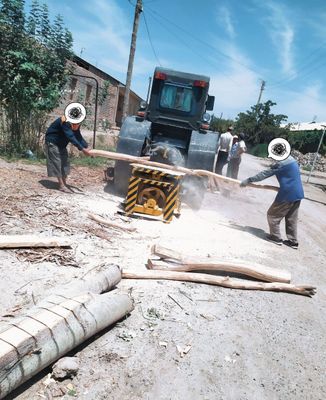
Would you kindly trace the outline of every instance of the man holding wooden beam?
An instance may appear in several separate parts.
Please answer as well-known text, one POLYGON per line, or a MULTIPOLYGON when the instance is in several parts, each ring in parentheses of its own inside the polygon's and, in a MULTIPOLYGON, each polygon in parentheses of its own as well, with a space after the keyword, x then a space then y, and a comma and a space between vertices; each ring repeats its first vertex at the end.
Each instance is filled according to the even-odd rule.
POLYGON ((298 213, 301 201, 304 197, 304 193, 301 179, 299 166, 296 160, 290 154, 291 149, 289 143, 285 139, 278 138, 271 141, 268 147, 268 156, 276 161, 270 168, 244 180, 240 184, 241 187, 245 187, 250 183, 260 181, 275 175, 278 180, 280 187, 277 196, 267 212, 267 216, 270 232, 266 239, 278 245, 284 244, 294 249, 298 249, 297 231, 298 213), (285 223, 287 240, 282 241, 280 230, 280 224, 283 218, 285 218, 285 223))

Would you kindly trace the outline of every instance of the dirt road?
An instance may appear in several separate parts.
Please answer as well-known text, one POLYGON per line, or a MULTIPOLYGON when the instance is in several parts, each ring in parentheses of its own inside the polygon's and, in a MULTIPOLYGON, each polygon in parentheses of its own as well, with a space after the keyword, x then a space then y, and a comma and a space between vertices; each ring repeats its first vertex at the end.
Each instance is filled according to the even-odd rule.
MULTIPOLYGON (((318 187, 305 187, 307 200, 302 203, 299 226, 300 245, 298 250, 277 246, 264 240, 264 232, 267 226, 266 212, 276 193, 246 188, 235 190, 228 199, 219 193, 206 193, 203 206, 197 213, 184 206, 180 218, 167 225, 160 222, 132 219, 130 224, 138 229, 136 233, 120 233, 112 229, 101 227, 87 218, 87 212, 93 212, 126 224, 115 214, 121 199, 105 191, 101 171, 78 167, 72 173, 72 183, 83 191, 72 194, 60 194, 47 180, 44 167, 19 164, 9 164, 0 160, 1 210, 0 228, 4 234, 31 233, 49 236, 53 234, 71 238, 75 243, 72 251, 36 254, 14 250, 0 251, 0 314, 19 315, 43 297, 57 285, 68 282, 103 263, 116 263, 125 269, 140 271, 144 269, 152 244, 158 243, 193 256, 209 256, 227 260, 243 260, 286 269, 292 273, 294 283, 304 283, 317 285, 317 294, 311 298, 282 293, 243 291, 190 283, 123 280, 117 289, 131 294, 135 301, 135 308, 129 317, 73 352, 80 360, 80 369, 76 378, 55 383, 54 387, 45 386, 47 370, 23 386, 9 398, 25 400, 55 397, 69 399, 67 385, 72 384, 78 399, 89 400, 115 399, 124 400, 217 400, 289 400, 324 399, 326 395, 325 378, 325 266, 326 194, 318 187)), ((246 155, 240 167, 240 178, 248 177, 265 167, 265 161, 246 155)), ((2 317, 9 322, 11 317, 2 317)))

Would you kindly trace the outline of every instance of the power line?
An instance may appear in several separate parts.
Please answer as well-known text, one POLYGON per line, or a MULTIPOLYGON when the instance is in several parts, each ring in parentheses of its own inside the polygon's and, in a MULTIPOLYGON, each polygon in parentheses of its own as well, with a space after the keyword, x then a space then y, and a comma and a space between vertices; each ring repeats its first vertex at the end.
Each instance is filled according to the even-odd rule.
MULTIPOLYGON (((256 70, 242 63, 230 56, 217 49, 213 46, 197 37, 193 35, 184 29, 168 19, 155 11, 149 7, 146 8, 152 13, 152 17, 154 14, 163 20, 167 21, 170 24, 174 26, 188 35, 199 42, 212 49, 218 53, 222 56, 231 60, 249 70, 250 70, 256 74, 260 74, 256 70)), ((318 52, 325 46, 326 42, 325 42, 316 49, 308 55, 310 56, 318 52)), ((312 98, 316 100, 317 98, 304 93, 292 90, 292 92, 298 93, 305 96, 312 98)), ((308 63, 304 63, 302 69, 309 67, 309 63, 312 61, 308 61, 308 63)), ((230 80, 238 85, 240 84, 234 81, 233 79, 229 77, 225 74, 224 75, 230 80)), ((310 73, 324 65, 323 63, 316 68, 308 72, 310 73)), ((276 83, 269 86, 272 87, 279 86, 276 83)), ((284 80, 284 84, 291 79, 288 78, 284 80)), ((182 41, 180 37, 176 37, 181 41, 182 41)), ((189 46, 183 42, 188 48, 189 46)), ((165 26, 162 23, 160 24, 165 26)), ((193 51, 193 48, 190 49, 193 51)))
POLYGON ((161 63, 154 48, 151 38, 151 37, 148 26, 144 10, 143 12, 143 16, 145 24, 146 29, 147 31, 148 37, 152 50, 157 61, 160 66, 162 67, 161 63))
POLYGON ((312 96, 304 92, 301 92, 297 90, 295 90, 291 88, 287 88, 286 91, 294 93, 299 94, 303 97, 307 97, 312 99, 315 100, 319 100, 319 98, 315 96, 312 96))
MULTIPOLYGON (((181 42, 195 54, 201 58, 201 59, 205 58, 207 62, 211 64, 215 69, 217 65, 210 59, 209 58, 204 56, 200 53, 195 50, 194 46, 192 46, 190 45, 179 36, 175 35, 170 29, 166 28, 162 22, 154 15, 152 15, 152 19, 153 18, 169 32, 173 37, 181 42)), ((235 85, 240 86, 240 83, 231 78, 225 73, 222 71, 221 70, 221 74, 225 76, 228 80, 232 81, 235 85)))
POLYGON ((314 69, 310 70, 311 67, 315 67, 315 64, 316 60, 311 58, 314 54, 318 53, 321 49, 325 47, 326 43, 325 41, 324 43, 305 57, 307 61, 302 63, 297 70, 297 71, 288 77, 285 78, 270 85, 271 87, 275 87, 283 84, 284 83, 308 76, 317 69, 324 65, 324 61, 316 68, 312 68, 314 69), (308 69, 304 75, 300 75, 300 72, 307 70, 308 69))
POLYGON ((248 70, 250 70, 256 74, 261 75, 257 71, 236 59, 232 57, 206 42, 202 40, 197 36, 193 35, 189 32, 183 28, 168 19, 160 14, 156 12, 151 8, 147 7, 151 13, 156 15, 167 22, 183 32, 200 43, 203 44, 216 52, 225 58, 226 58, 242 66, 248 70))
POLYGON ((272 85, 270 86, 273 87, 273 88, 276 87, 287 85, 294 81, 296 81, 299 79, 303 79, 308 77, 313 73, 325 65, 325 60, 321 61, 323 62, 316 64, 318 65, 310 65, 308 70, 304 71, 304 69, 302 70, 303 72, 303 74, 298 73, 291 76, 280 81, 279 82, 272 85))

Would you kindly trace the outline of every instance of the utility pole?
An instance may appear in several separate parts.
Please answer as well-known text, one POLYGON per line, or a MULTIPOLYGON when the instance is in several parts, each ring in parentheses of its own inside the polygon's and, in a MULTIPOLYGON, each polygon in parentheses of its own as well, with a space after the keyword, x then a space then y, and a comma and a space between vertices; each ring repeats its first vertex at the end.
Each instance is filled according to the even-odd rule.
POLYGON ((260 91, 258 100, 256 105, 257 107, 259 103, 260 103, 262 95, 262 93, 265 88, 265 85, 266 83, 263 79, 262 81, 260 91))
POLYGON ((139 22, 139 16, 143 9, 142 6, 142 0, 138 0, 135 7, 135 11, 132 35, 130 49, 128 66, 126 82, 124 98, 122 114, 122 120, 127 116, 129 108, 129 100, 131 81, 133 67, 135 51, 136 47, 136 41, 139 22))
POLYGON ((326 129, 326 125, 320 125, 323 127, 323 131, 321 136, 317 150, 314 158, 312 166, 310 170, 309 175, 307 179, 307 183, 309 183, 310 178, 314 169, 319 153, 318 153, 321 146, 323 142, 324 137, 326 129))

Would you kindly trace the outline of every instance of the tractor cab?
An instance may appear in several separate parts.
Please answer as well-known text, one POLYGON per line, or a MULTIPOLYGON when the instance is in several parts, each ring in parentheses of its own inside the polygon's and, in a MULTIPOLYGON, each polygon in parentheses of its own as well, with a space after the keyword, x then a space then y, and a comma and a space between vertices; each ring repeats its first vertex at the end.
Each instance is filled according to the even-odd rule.
POLYGON ((212 110, 214 106, 214 96, 208 96, 209 81, 209 77, 187 73, 183 73, 163 68, 156 68, 154 73, 150 99, 146 112, 146 119, 155 125, 162 127, 167 126, 169 130, 171 126, 189 130, 190 131, 204 129, 208 130, 210 117, 205 110, 212 110))

